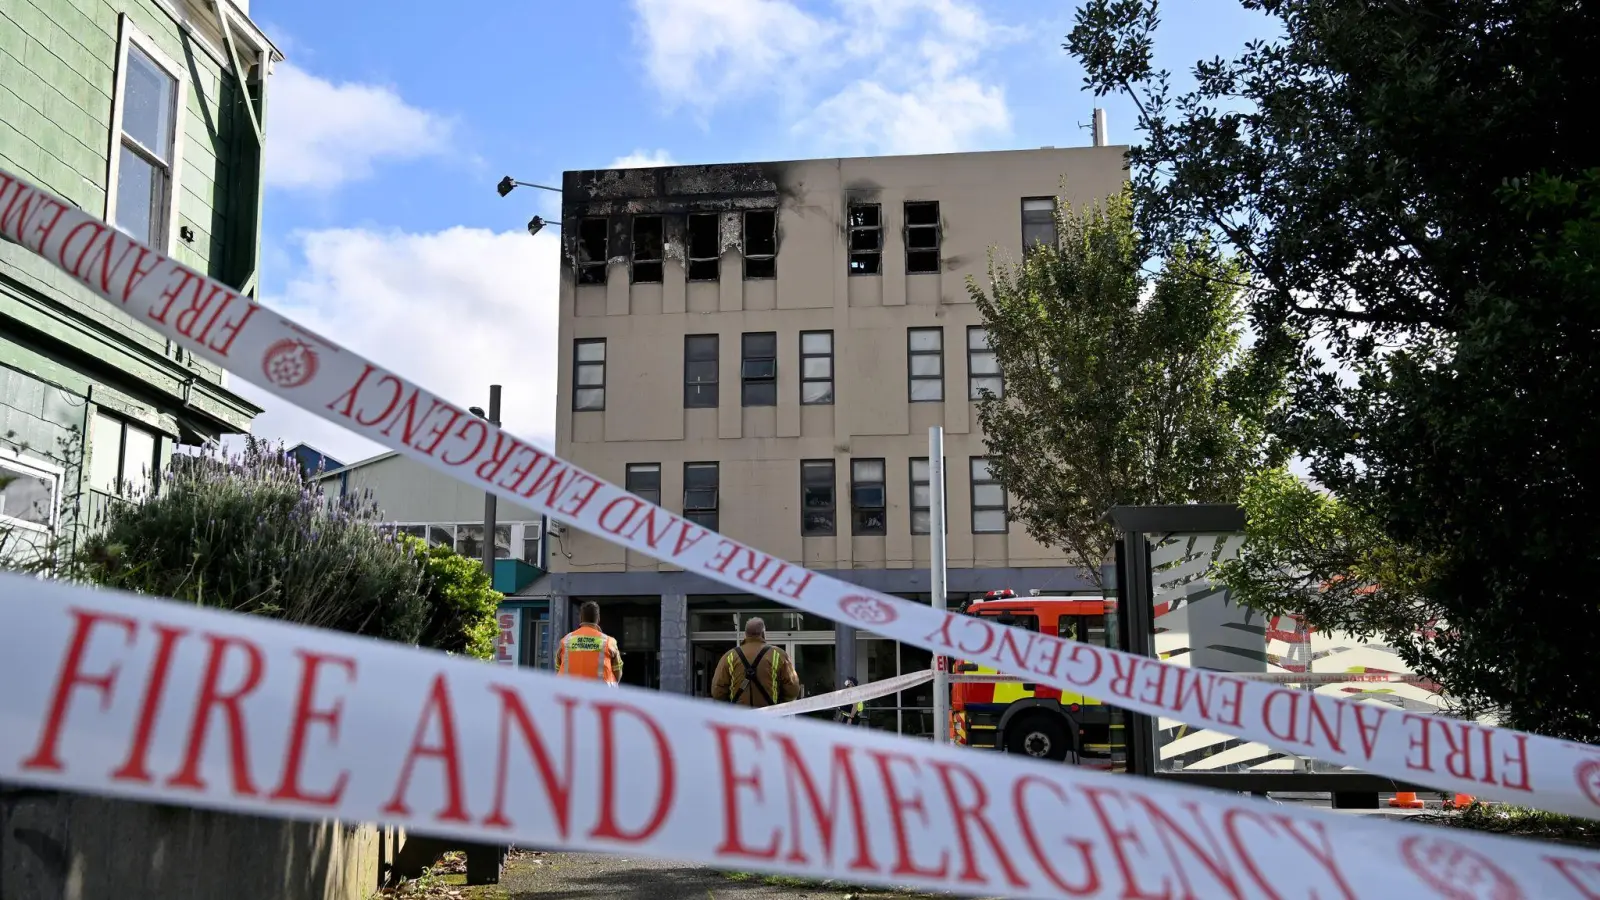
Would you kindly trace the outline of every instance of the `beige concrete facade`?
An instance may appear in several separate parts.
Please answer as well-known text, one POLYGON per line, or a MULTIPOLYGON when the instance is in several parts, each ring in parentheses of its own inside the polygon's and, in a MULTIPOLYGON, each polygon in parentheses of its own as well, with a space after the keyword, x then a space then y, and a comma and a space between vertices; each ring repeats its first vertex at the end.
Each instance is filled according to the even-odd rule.
MULTIPOLYGON (((686 463, 717 463, 717 530, 783 558, 824 570, 926 569, 928 536, 913 532, 912 460, 927 458, 929 426, 945 427, 950 569, 1061 567, 1063 555, 1036 543, 1015 522, 994 533, 995 513, 974 515, 974 495, 991 502, 998 488, 973 488, 971 461, 987 453, 971 395, 969 340, 982 320, 968 293, 969 276, 986 288, 989 257, 1012 263, 1022 255, 1024 200, 1059 196, 1077 208, 1115 193, 1126 178, 1122 146, 566 173, 564 192, 557 452, 619 485, 628 482, 630 465, 658 464, 661 505, 684 511, 686 463), (836 523, 832 534, 803 535, 802 462, 832 460, 836 523), (744 405, 742 345, 748 333, 775 336, 777 393, 773 405, 744 405), (883 534, 860 534, 852 512, 852 460, 883 461, 883 534), (716 406, 686 409, 686 335, 716 335, 716 406), (852 233, 850 209, 857 204, 877 205, 880 257, 876 274, 852 274, 852 251, 873 241, 852 233), (802 403, 802 394, 821 396, 820 382, 802 383, 802 332, 831 335, 831 359, 807 361, 812 374, 831 368, 832 403, 802 403), (603 409, 574 409, 596 403, 591 391, 574 404, 577 344, 604 341, 603 377, 592 363, 584 368, 587 383, 603 378, 603 409), (939 354, 918 355, 918 373, 939 372, 941 401, 913 400, 911 341, 927 346, 934 332, 942 338, 939 354), (691 259, 704 276, 706 246, 694 229, 715 223, 716 278, 690 281, 691 259), (775 257, 767 263, 759 234, 762 210, 776 210, 775 257), (936 240, 937 254, 909 257, 908 242, 922 248, 936 240), (654 251, 652 216, 661 216, 662 249, 654 251), (936 221, 936 238, 915 222, 936 221), (635 228, 642 228, 644 245, 634 252, 635 228)), ((654 572, 672 568, 569 529, 550 558, 555 573, 654 572)), ((920 379, 918 397, 932 396, 932 379, 920 379)))

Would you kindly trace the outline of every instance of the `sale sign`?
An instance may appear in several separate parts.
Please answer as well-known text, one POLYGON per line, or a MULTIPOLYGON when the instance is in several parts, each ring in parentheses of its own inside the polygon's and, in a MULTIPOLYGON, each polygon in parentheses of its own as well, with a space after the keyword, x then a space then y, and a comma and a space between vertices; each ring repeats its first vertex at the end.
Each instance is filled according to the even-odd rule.
POLYGON ((496 638, 494 659, 498 663, 513 666, 520 665, 520 642, 522 631, 522 620, 523 612, 520 607, 501 605, 496 616, 498 633, 496 638))

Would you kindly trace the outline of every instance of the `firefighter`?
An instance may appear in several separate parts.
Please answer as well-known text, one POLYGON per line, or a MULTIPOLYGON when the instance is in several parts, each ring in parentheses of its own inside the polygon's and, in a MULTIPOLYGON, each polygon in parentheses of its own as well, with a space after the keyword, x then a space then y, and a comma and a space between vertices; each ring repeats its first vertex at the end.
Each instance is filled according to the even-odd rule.
POLYGON ((757 708, 775 705, 798 699, 801 686, 791 661, 781 648, 767 644, 764 620, 754 616, 746 622, 744 640, 722 657, 715 673, 711 690, 712 699, 757 708))
MULTIPOLYGON (((853 703, 846 704, 836 708, 833 721, 848 725, 864 725, 864 702, 858 701, 853 703)), ((857 686, 856 678, 847 677, 844 682, 844 689, 848 690, 857 686)))
POLYGON ((563 638, 557 647, 555 664, 557 674, 602 680, 613 686, 619 683, 622 675, 623 661, 615 639, 604 634, 599 627, 599 605, 593 601, 586 601, 580 606, 580 625, 563 638))

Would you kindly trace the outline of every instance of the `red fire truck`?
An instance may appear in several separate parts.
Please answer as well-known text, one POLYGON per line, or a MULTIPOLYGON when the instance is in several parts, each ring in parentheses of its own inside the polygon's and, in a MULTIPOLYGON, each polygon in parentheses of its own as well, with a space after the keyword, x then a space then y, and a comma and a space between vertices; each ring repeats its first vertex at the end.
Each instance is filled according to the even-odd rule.
MULTIPOLYGON (((951 737, 955 743, 978 748, 995 749, 1058 761, 1067 760, 1100 767, 1112 768, 1122 746, 1120 711, 1094 698, 1020 680, 967 683, 956 681, 962 675, 1004 675, 997 670, 958 660, 951 668, 951 737)), ((964 608, 965 614, 994 619, 996 623, 1112 648, 1116 640, 1116 601, 1098 596, 1016 596, 1012 590, 996 590, 964 608)))

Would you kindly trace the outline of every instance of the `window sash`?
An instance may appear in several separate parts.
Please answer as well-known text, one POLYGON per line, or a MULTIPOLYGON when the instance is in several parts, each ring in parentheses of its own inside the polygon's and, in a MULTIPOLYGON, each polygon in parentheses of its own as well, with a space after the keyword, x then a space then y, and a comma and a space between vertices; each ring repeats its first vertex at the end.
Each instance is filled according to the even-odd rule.
POLYGON ((1004 380, 1000 370, 997 353, 991 348, 986 328, 982 326, 969 326, 968 331, 968 360, 969 400, 981 400, 987 390, 998 399, 1004 397, 1004 380))
POLYGON ((848 226, 847 243, 849 275, 881 275, 882 235, 882 219, 881 204, 869 203, 849 203, 847 217, 848 226))
POLYGON ((800 332, 801 377, 800 381, 801 401, 802 405, 825 405, 833 403, 834 366, 833 353, 833 333, 829 331, 800 332))
POLYGON ((628 464, 625 471, 625 489, 639 497, 659 506, 661 495, 661 468, 659 463, 641 463, 639 464, 628 464))
POLYGON ((973 533, 1002 533, 1008 531, 1008 501, 1003 486, 992 475, 987 458, 974 457, 969 462, 971 480, 971 528, 973 533))

